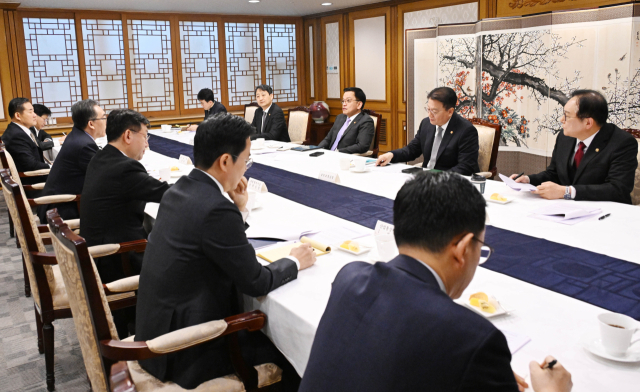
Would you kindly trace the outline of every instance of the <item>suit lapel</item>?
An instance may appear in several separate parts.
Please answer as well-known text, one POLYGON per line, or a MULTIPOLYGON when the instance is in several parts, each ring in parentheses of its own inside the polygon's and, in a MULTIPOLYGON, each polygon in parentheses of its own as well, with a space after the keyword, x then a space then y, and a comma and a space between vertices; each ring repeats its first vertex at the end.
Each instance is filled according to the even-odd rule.
POLYGON ((439 159, 450 140, 453 138, 456 127, 458 121, 457 117, 458 115, 454 112, 445 131, 441 142, 438 151, 436 158, 436 163, 438 159, 439 159))
MULTIPOLYGON (((361 120, 362 118, 362 113, 359 113, 349 125, 342 136, 341 141, 344 140, 345 140, 345 138, 348 133, 356 128, 355 124, 361 120)), ((348 118, 348 117, 344 120, 346 121, 348 118)))
MULTIPOLYGON (((331 143, 331 144, 329 147, 333 146, 338 136, 340 130, 346 121, 347 121, 348 117, 347 118, 345 114, 344 116, 344 121, 340 121, 339 126, 337 129, 337 131, 333 137, 331 143)), ((345 132, 346 134, 346 129, 345 132)), ((344 135, 343 136, 344 138, 344 135)))
POLYGON ((605 148, 612 134, 612 130, 608 123, 600 129, 598 133, 594 138, 588 148, 578 167, 574 177, 573 182, 575 185, 585 169, 592 160, 595 157, 605 148))

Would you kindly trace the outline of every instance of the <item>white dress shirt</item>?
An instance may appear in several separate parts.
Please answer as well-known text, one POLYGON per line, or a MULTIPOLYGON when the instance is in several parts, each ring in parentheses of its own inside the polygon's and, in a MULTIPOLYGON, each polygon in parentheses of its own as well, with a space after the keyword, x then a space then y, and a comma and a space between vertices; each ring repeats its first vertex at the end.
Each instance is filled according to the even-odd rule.
POLYGON ((434 276, 438 284, 440 289, 446 294, 446 289, 442 280, 436 271, 431 267, 427 264, 423 262, 420 260, 416 259, 419 263, 426 267, 434 276))
POLYGON ((15 122, 12 122, 17 125, 26 133, 29 138, 33 141, 33 135, 31 131, 29 129, 22 125, 15 122))

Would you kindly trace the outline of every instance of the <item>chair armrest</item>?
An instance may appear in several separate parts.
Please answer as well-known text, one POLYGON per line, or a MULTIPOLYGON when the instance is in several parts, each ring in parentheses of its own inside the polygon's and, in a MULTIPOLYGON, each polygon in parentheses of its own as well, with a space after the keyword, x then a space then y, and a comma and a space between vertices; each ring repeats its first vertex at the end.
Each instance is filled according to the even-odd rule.
POLYGON ((135 385, 129 371, 127 363, 123 361, 121 361, 112 365, 110 373, 110 378, 111 392, 137 392, 135 385))
POLYGON ((128 252, 132 251, 139 252, 143 252, 146 248, 147 240, 139 240, 127 242, 112 244, 106 244, 93 246, 88 248, 90 255, 95 258, 103 257, 115 254, 119 254, 128 252))
POLYGON ((246 329, 250 331, 255 331, 262 328, 266 320, 266 315, 259 311, 253 311, 226 318, 222 320, 217 320, 171 332, 146 342, 128 342, 116 340, 104 340, 100 342, 102 354, 113 361, 130 360, 141 360, 155 357, 169 353, 183 350, 208 341, 246 329))
POLYGON ((373 155, 373 151, 371 150, 370 150, 365 153, 357 153, 353 154, 353 155, 366 157, 371 156, 373 155))
POLYGON ((33 256, 33 261, 38 264, 43 265, 58 265, 56 257, 54 253, 32 252, 29 253, 33 256))
POLYGON ((41 190, 44 188, 45 184, 44 181, 43 183, 39 183, 30 185, 23 185, 23 187, 26 191, 37 190, 41 190))
POLYGON ((117 280, 103 285, 104 290, 106 295, 117 294, 117 293, 128 292, 138 290, 139 280, 139 275, 129 277, 117 280))
POLYGON ((50 171, 50 169, 41 169, 37 170, 24 172, 20 172, 19 175, 21 177, 30 177, 39 176, 48 175, 50 171))
POLYGON ((64 223, 67 224, 68 227, 73 230, 74 229, 78 229, 80 224, 80 219, 72 219, 68 220, 64 220, 64 223))
POLYGON ((491 178, 493 175, 493 173, 489 172, 477 172, 479 173, 474 173, 481 176, 485 178, 491 178))

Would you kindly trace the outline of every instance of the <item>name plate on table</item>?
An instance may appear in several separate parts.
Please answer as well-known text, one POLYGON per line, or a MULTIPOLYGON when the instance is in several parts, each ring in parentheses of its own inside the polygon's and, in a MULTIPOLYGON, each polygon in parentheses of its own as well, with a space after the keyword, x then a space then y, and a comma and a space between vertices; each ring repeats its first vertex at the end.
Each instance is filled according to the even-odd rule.
POLYGON ((381 235, 393 235, 394 233, 394 225, 381 221, 377 221, 374 232, 376 236, 381 235))
POLYGON ((322 170, 323 171, 320 171, 318 179, 321 180, 333 183, 340 184, 340 181, 338 173, 326 171, 322 170))
POLYGON ((264 193, 268 192, 267 186, 264 182, 251 178, 248 181, 248 190, 253 191, 259 193, 264 193))
POLYGON ((185 165, 192 165, 192 161, 191 161, 190 157, 181 154, 179 157, 179 163, 185 165))

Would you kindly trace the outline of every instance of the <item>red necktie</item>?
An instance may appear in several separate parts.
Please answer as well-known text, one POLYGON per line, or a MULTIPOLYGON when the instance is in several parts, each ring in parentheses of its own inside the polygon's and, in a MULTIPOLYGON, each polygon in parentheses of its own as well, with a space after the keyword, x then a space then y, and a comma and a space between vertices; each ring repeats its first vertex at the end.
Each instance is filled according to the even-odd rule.
POLYGON ((582 159, 584 155, 584 151, 586 147, 586 145, 582 142, 580 142, 579 145, 578 149, 575 154, 574 159, 575 167, 578 168, 582 159))

